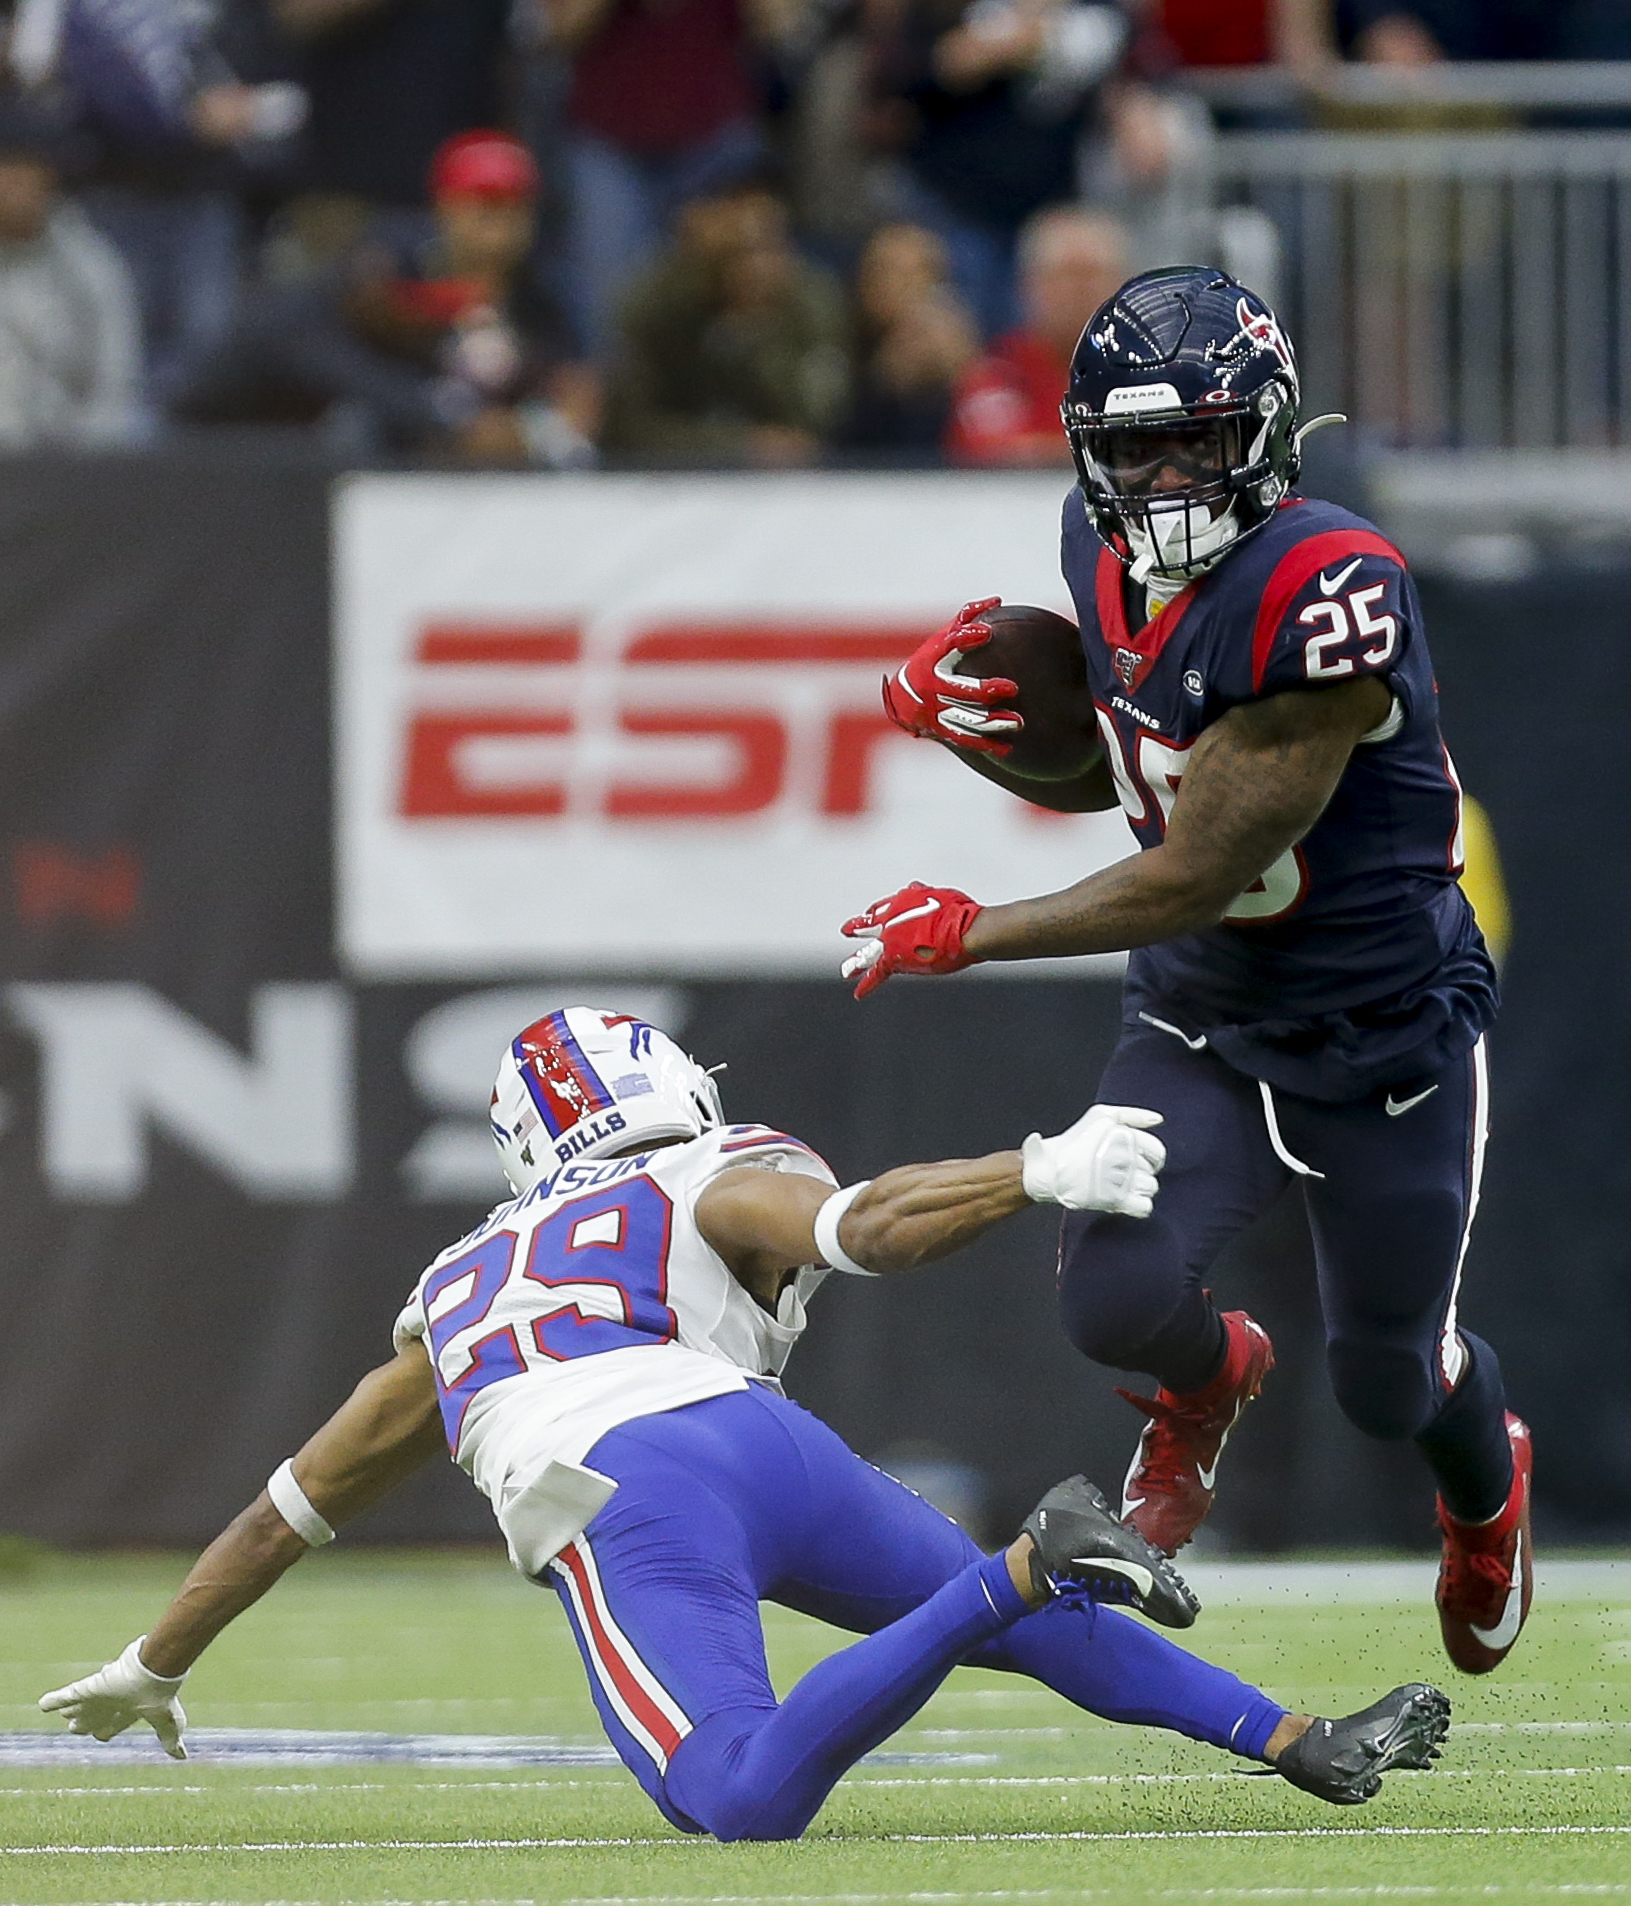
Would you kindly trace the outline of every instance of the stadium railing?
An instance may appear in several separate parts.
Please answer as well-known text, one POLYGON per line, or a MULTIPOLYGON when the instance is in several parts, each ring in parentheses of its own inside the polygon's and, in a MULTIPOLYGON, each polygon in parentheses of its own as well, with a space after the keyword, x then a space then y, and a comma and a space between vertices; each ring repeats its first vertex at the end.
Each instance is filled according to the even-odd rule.
POLYGON ((1227 110, 1270 111, 1325 104, 1341 107, 1498 107, 1523 111, 1587 111, 1631 107, 1631 61, 1551 62, 1445 62, 1410 68, 1353 62, 1333 66, 1310 82, 1278 66, 1190 67, 1182 73, 1183 86, 1214 107, 1227 110))
POLYGON ((1344 411, 1372 444, 1408 449, 1544 447, 1610 449, 1631 445, 1631 131, 1284 132, 1224 134, 1213 148, 1218 204, 1252 209, 1269 219, 1279 238, 1278 286, 1281 313, 1298 344, 1309 411, 1344 411))

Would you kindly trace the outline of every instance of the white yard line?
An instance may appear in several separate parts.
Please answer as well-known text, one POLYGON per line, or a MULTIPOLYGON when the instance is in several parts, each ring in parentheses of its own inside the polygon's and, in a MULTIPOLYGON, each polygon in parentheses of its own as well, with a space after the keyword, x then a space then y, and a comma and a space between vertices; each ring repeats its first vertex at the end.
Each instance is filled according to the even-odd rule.
MULTIPOLYGON (((504 1897, 407 1901, 400 1893, 381 1900, 351 1902, 349 1906, 890 1906, 897 1901, 912 1906, 951 1906, 961 1901, 1127 1900, 1128 1888, 974 1889, 872 1893, 838 1892, 763 1895, 719 1894, 600 1895, 545 1899, 504 1897)), ((1631 1894, 1631 1884, 1542 1882, 1507 1885, 1496 1882, 1467 1884, 1136 1888, 1135 1896, 1168 1900, 1396 1899, 1526 1896, 1616 1897, 1631 1894)), ((112 1902, 109 1906, 263 1906, 263 1902, 172 1900, 152 1902, 112 1902)), ((324 1906, 324 1902, 281 1900, 270 1906, 324 1906)))
MULTIPOLYGON (((1401 1839, 1424 1838, 1587 1838, 1631 1835, 1631 1825, 1585 1825, 1430 1827, 1394 1826, 1362 1828, 1132 1830, 1111 1832, 1080 1830, 863 1836, 884 1843, 922 1845, 1028 1844, 1401 1839)), ((412 1839, 286 1840, 235 1842, 88 1844, 58 1843, 0 1847, 0 1857, 54 1857, 258 1853, 595 1850, 685 1845, 685 1839, 675 1836, 470 1837, 446 1840, 412 1839)))
MULTIPOLYGON (((326 1782, 201 1785, 164 1785, 67 1787, 49 1786, 0 1788, 0 1797, 119 1797, 181 1795, 232 1798, 242 1795, 373 1792, 397 1793, 571 1790, 606 1786, 606 1780, 518 1779, 508 1780, 429 1782, 326 1782)), ((868 1788, 994 1788, 1156 1786, 1234 1781, 1247 1771, 1242 1765, 1204 1772, 1004 1776, 861 1776, 854 1784, 868 1788)), ((1420 1774, 1425 1779, 1583 1778, 1600 1775, 1631 1776, 1631 1763, 1598 1766, 1534 1768, 1505 1766, 1465 1769, 1435 1767, 1420 1774)))

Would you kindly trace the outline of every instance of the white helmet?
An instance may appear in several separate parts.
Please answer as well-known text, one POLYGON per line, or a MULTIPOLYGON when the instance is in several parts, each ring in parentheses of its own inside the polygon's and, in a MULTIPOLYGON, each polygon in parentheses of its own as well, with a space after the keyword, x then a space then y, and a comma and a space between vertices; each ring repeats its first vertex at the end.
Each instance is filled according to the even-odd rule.
POLYGON ((519 1197, 572 1160, 593 1160, 653 1140, 694 1137, 725 1122, 713 1079, 661 1031, 632 1015, 575 1005, 550 1014, 529 1026, 513 1041, 499 1068, 489 1114, 505 1175, 519 1197))

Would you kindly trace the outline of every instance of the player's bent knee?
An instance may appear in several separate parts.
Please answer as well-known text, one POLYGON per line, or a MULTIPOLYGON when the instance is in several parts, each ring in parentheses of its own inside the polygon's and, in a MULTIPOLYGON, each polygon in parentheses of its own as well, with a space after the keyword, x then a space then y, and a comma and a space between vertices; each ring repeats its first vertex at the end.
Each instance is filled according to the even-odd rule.
POLYGON ((744 1784, 725 1782, 697 1802, 694 1797, 688 1800, 683 1811, 703 1831, 722 1842, 763 1841, 787 1841, 800 1837, 813 1814, 804 1806, 790 1807, 778 1796, 751 1792, 744 1784))
POLYGON ((1443 1399, 1435 1387, 1431 1364, 1417 1352, 1338 1342, 1329 1346, 1328 1357, 1333 1391, 1345 1417, 1365 1434, 1378 1440, 1401 1441, 1417 1437, 1431 1422, 1443 1399))
POLYGON ((753 1750, 758 1727, 736 1714, 720 1714, 700 1724, 676 1750, 663 1781, 664 1798, 700 1830, 721 1841, 784 1841, 799 1838, 825 1797, 825 1789, 812 1795, 801 1783, 767 1780, 764 1766, 753 1750))
POLYGON ((1163 1331, 1182 1295, 1179 1275, 1160 1275, 1148 1265, 1122 1263, 1111 1249, 1094 1256, 1089 1242, 1067 1251, 1062 1261, 1059 1288, 1060 1318, 1065 1334, 1074 1347, 1092 1361, 1120 1368, 1144 1368, 1135 1355, 1163 1331))

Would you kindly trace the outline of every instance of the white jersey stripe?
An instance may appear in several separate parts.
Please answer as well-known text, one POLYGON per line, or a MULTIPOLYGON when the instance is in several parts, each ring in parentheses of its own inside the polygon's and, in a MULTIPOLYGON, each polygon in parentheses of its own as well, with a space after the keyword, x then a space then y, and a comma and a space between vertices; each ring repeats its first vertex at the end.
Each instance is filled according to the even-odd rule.
POLYGON ((579 1583, 559 1557, 551 1566, 562 1584, 573 1609, 574 1618, 586 1662, 607 1701, 633 1739, 652 1761, 660 1776, 667 1771, 667 1755, 662 1745, 642 1722, 627 1702, 597 1648, 594 1631, 579 1583))
POLYGON ((587 1537, 580 1537, 574 1546, 586 1565, 589 1590, 605 1633, 626 1666, 640 1683, 649 1698, 681 1738, 691 1731, 692 1723, 684 1711, 638 1654, 611 1614, 600 1575, 596 1556, 587 1537))
POLYGON ((551 1565, 571 1600, 587 1660, 604 1694, 630 1734, 651 1758, 661 1775, 666 1773, 671 1754, 692 1729, 692 1723, 633 1647, 611 1613, 593 1553, 587 1540, 581 1536, 551 1565))

